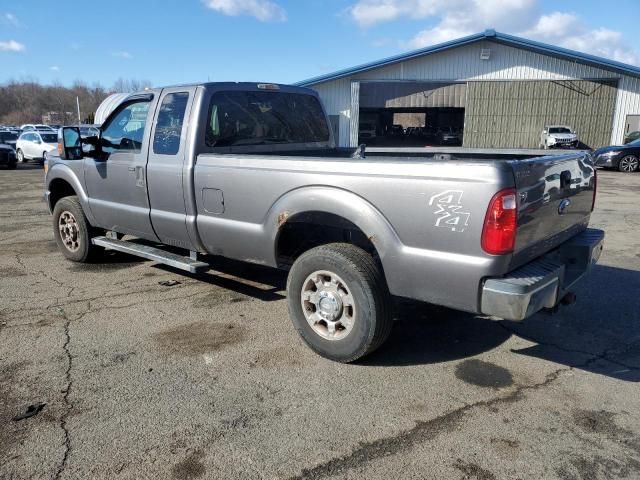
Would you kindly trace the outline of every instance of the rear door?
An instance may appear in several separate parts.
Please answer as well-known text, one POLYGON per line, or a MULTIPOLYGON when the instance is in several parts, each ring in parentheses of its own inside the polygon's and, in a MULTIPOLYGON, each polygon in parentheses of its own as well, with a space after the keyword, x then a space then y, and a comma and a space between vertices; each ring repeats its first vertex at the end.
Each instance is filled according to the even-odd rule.
POLYGON ((147 189, 146 167, 149 150, 149 142, 152 120, 158 100, 158 91, 129 97, 113 111, 101 128, 101 152, 88 156, 84 159, 85 179, 91 210, 100 227, 152 240, 158 240, 153 230, 150 218, 150 210, 147 189))
POLYGON ((158 237, 163 243, 190 249, 192 245, 187 233, 184 189, 185 175, 190 175, 191 171, 185 172, 188 156, 193 154, 189 148, 188 136, 190 112, 197 87, 173 87, 162 90, 159 100, 158 112, 152 129, 147 170, 147 177, 151 222, 158 237))
POLYGON ((595 170, 588 154, 577 153, 570 155, 551 156, 512 162, 518 198, 518 221, 515 250, 513 262, 516 267, 552 249, 572 236, 580 232, 587 226, 590 216, 595 186, 595 170))

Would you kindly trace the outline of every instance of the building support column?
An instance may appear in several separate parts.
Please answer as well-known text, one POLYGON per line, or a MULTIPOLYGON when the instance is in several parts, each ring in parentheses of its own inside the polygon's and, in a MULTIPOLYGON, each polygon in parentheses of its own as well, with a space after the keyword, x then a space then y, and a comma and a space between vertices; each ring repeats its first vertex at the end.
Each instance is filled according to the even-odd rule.
POLYGON ((360 82, 352 81, 351 84, 351 100, 350 117, 349 140, 349 147, 358 147, 359 119, 359 106, 360 86, 360 82))

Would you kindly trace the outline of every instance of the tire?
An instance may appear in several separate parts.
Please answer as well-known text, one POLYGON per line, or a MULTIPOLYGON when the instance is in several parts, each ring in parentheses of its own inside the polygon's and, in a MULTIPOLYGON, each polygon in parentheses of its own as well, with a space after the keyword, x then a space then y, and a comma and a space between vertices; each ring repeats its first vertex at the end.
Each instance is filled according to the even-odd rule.
POLYGON ((26 162, 26 159, 22 150, 20 149, 18 149, 16 153, 17 161, 18 163, 22 163, 26 162))
POLYGON ((639 167, 640 161, 637 156, 633 155, 626 155, 620 159, 618 163, 618 171, 625 173, 630 173, 638 171, 639 167))
POLYGON ((59 249, 67 259, 76 262, 87 262, 97 257, 101 249, 93 245, 91 241, 94 231, 87 220, 77 196, 69 196, 61 199, 56 203, 53 212, 53 219, 54 237, 59 249), (67 230, 63 231, 66 226, 67 230))
POLYGON ((295 329, 310 348, 323 357, 343 363, 353 362, 374 351, 388 338, 392 327, 392 304, 382 270, 371 255, 353 244, 333 243, 308 250, 295 261, 290 271, 287 282, 288 304, 289 313, 295 329), (340 314, 336 322, 327 322, 321 315, 336 315, 337 310, 340 314), (332 334, 330 324, 334 325, 332 334), (336 280, 335 284, 328 280, 336 280))

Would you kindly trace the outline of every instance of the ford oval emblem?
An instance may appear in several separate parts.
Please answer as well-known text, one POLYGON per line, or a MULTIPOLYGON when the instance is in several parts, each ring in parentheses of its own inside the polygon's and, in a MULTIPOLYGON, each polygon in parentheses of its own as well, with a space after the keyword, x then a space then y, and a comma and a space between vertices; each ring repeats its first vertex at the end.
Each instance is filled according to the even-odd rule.
POLYGON ((569 199, 563 199, 560 203, 558 207, 558 212, 560 215, 564 214, 569 206, 570 206, 571 202, 569 199))

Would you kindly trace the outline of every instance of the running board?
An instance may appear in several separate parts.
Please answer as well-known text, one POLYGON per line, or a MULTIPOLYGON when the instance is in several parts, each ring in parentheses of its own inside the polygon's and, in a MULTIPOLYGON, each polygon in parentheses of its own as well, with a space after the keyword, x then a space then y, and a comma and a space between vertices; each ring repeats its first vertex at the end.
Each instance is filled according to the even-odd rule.
POLYGON ((101 236, 92 238, 92 243, 98 246, 151 260, 179 269, 193 273, 199 273, 210 269, 210 265, 206 263, 190 257, 176 254, 154 247, 116 239, 109 238, 105 236, 101 236))

